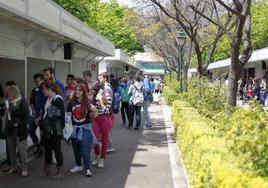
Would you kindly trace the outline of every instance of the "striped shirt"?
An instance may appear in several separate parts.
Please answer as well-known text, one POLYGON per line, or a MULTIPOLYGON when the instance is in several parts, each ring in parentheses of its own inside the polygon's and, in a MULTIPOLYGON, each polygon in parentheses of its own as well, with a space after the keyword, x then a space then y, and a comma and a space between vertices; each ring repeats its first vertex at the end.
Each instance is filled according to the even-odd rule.
POLYGON ((102 96, 103 98, 103 99, 105 106, 103 109, 101 106, 99 100, 96 100, 95 98, 95 105, 97 109, 98 115, 103 115, 112 113, 111 112, 111 110, 113 98, 113 92, 111 87, 109 83, 106 82, 104 86, 104 90, 100 90, 98 94, 102 96))

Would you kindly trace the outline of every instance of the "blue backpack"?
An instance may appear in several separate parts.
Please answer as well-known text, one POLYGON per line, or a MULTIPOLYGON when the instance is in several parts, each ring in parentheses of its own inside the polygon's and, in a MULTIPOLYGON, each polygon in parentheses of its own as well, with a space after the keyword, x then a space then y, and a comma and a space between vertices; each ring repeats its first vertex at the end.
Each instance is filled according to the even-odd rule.
POLYGON ((112 104, 111 108, 114 114, 118 114, 120 110, 121 106, 121 98, 119 94, 115 92, 114 91, 113 87, 109 84, 109 88, 110 86, 113 92, 113 97, 112 104))
POLYGON ((114 93, 113 95, 112 108, 113 113, 118 114, 120 110, 121 106, 121 98, 119 94, 118 93, 114 93))

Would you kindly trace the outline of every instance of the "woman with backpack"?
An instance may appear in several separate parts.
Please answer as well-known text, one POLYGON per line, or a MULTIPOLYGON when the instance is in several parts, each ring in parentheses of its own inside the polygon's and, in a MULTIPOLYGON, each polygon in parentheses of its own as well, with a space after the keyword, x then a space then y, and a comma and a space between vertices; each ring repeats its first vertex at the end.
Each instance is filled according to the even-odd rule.
POLYGON ((122 126, 126 126, 126 115, 128 120, 129 120, 129 97, 128 92, 129 86, 128 88, 127 80, 126 78, 122 78, 121 80, 121 84, 119 86, 117 90, 117 93, 119 93, 121 98, 121 112, 122 122, 123 120, 122 126))
POLYGON ((142 76, 136 76, 135 79, 134 83, 130 85, 128 92, 129 96, 130 96, 129 103, 129 122, 128 129, 132 128, 133 125, 134 113, 136 113, 136 123, 135 130, 139 130, 141 122, 141 107, 144 100, 143 93, 143 83, 141 77, 142 76))

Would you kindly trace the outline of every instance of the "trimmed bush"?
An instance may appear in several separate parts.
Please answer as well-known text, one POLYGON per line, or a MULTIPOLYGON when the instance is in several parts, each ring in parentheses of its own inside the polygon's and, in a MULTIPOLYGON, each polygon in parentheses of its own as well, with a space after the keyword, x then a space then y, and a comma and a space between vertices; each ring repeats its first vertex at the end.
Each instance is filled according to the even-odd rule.
POLYGON ((172 90, 167 86, 165 86, 164 89, 164 98, 167 104, 170 105, 174 102, 173 101, 180 98, 179 94, 173 90, 172 90))
POLYGON ((251 173, 247 172, 240 168, 237 156, 230 152, 230 147, 227 146, 227 139, 217 130, 212 127, 216 127, 215 122, 200 115, 197 110, 196 110, 187 103, 180 101, 174 101, 172 108, 172 117, 175 127, 177 143, 180 149, 183 160, 189 176, 191 186, 199 188, 219 187, 228 188, 248 187, 261 188, 268 187, 268 183, 266 179, 258 176, 255 176, 251 173))

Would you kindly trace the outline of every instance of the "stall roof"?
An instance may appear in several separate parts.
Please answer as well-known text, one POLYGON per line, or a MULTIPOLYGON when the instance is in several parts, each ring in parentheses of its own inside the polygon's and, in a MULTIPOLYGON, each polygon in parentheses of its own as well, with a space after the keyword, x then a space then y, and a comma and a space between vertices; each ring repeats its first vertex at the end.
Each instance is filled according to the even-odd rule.
MULTIPOLYGON (((259 61, 264 61, 268 60, 268 47, 264 48, 258 50, 255 50, 252 54, 248 62, 249 63, 251 63, 259 61)), ((208 70, 218 69, 221 68, 225 68, 230 66, 231 60, 232 59, 228 58, 223 60, 222 60, 214 62, 215 63, 211 63, 208 67, 208 70)))
POLYGON ((39 26, 41 30, 49 30, 49 32, 63 36, 65 38, 70 39, 70 42, 79 43, 91 49, 104 56, 114 56, 114 44, 103 36, 92 29, 57 4, 51 0, 14 0, 10 1, 4 0, 0 0, 0 14, 22 23, 26 22, 35 25, 39 26))

